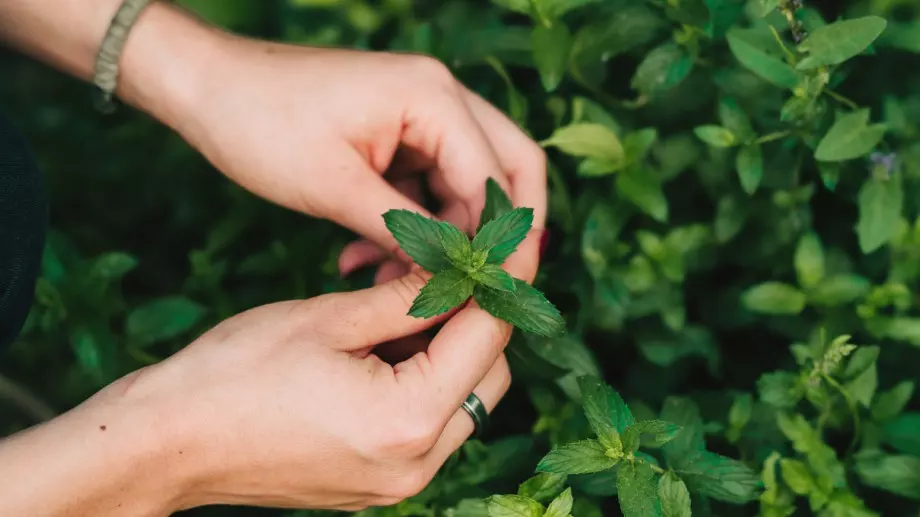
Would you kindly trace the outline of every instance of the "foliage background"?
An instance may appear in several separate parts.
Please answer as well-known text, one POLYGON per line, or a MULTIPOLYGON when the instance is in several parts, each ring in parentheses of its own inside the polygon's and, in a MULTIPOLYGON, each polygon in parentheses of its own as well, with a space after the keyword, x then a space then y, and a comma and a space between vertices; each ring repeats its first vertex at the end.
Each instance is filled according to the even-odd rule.
MULTIPOLYGON (((462 500, 513 493, 551 447, 591 435, 579 407, 578 375, 601 375, 625 398, 637 416, 651 417, 675 401, 699 406, 709 449, 744 462, 759 473, 774 450, 787 461, 761 499, 742 505, 694 495, 694 515, 781 515, 795 504, 800 512, 827 515, 915 515, 920 494, 920 412, 912 394, 920 351, 920 324, 916 293, 920 252, 917 194, 920 174, 920 8, 911 0, 772 2, 768 0, 535 0, 547 21, 566 24, 572 35, 554 33, 534 62, 533 21, 528 2, 365 0, 181 1, 216 23, 240 32, 299 43, 426 52, 448 62, 460 79, 507 111, 541 141, 575 121, 607 127, 591 150, 549 145, 552 206, 549 249, 538 284, 566 315, 571 332, 559 340, 536 340, 517 334, 511 350, 516 383, 496 414, 496 432, 483 444, 472 441, 425 493, 397 508, 368 512, 375 515, 480 515, 451 510, 462 500), (790 23, 781 10, 760 9, 780 4, 801 21, 807 33, 837 19, 876 14, 889 22, 868 52, 810 75, 808 81, 780 87, 791 66, 765 80, 763 68, 786 62, 768 24, 794 49, 790 23), (872 123, 854 121, 842 148, 858 155, 817 162, 815 151, 840 112, 853 112, 868 107, 872 123), (828 444, 847 475, 825 486, 789 477, 799 459, 816 481, 823 475, 814 457, 828 444), (699 126, 724 125, 741 138, 749 122, 763 168, 740 162, 724 131, 699 126), (785 414, 801 414, 822 434, 805 443, 777 425, 785 414), (866 353, 820 348, 838 335, 849 335, 866 353), (879 449, 887 455, 875 470, 855 451, 879 449), (857 356, 872 366, 848 377, 857 356), (626 150, 611 157, 610 133, 626 150), (789 352, 791 343, 809 343, 814 360, 801 347, 789 352), (738 45, 755 49, 746 63, 738 45), (867 504, 844 503, 843 493, 867 504), (755 27, 743 38, 734 30, 755 27)), ((339 228, 270 206, 229 183, 172 133, 129 109, 105 118, 93 111, 88 87, 14 55, 1 55, 1 104, 32 142, 50 186, 53 230, 27 331, 3 357, 0 372, 35 398, 3 382, 0 428, 10 434, 53 412, 65 411, 125 372, 170 355, 203 330, 230 315, 258 304, 367 285, 369 272, 343 281, 335 272, 335 256, 350 236, 339 228)), ((610 477, 572 478, 576 516, 620 514, 610 477)), ((292 515, 296 513, 256 509, 206 508, 188 515, 292 515)))

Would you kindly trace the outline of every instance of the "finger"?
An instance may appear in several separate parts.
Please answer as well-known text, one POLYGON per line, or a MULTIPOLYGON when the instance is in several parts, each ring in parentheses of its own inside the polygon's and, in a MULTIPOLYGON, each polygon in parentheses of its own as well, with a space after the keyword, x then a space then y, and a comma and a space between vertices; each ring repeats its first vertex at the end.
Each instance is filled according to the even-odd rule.
POLYGON ((493 178, 505 188, 510 187, 492 146, 464 100, 456 93, 457 89, 449 89, 450 93, 428 103, 420 104, 408 113, 404 144, 424 155, 433 158, 439 173, 432 178, 431 189, 441 200, 459 200, 467 210, 467 220, 477 220, 485 202, 485 183, 488 178, 493 178), (437 105, 438 109, 431 109, 431 105, 437 105))
POLYGON ((390 253, 405 256, 400 250, 397 242, 385 225, 383 214, 392 209, 402 209, 412 211, 431 218, 432 214, 418 203, 396 189, 377 173, 370 169, 356 153, 352 157, 352 166, 354 170, 361 170, 361 173, 349 174, 347 178, 339 182, 341 191, 335 194, 334 210, 329 210, 332 214, 330 218, 354 231, 390 253))
MULTIPOLYGON (((376 244, 366 239, 360 239, 346 245, 339 256, 338 265, 341 277, 345 277, 356 270, 369 265, 378 264, 386 259, 390 255, 387 251, 376 244)), ((406 178, 392 181, 393 188, 415 202, 421 204, 423 197, 420 181, 416 178, 406 178)))
MULTIPOLYGON (((453 415, 445 427, 436 443, 423 460, 429 468, 436 470, 466 441, 467 441, 475 429, 471 416, 462 409, 458 409, 453 415)), ((507 392, 511 382, 510 370, 505 356, 501 355, 486 375, 473 391, 481 401, 490 415, 494 409, 507 392)))
POLYGON ((411 272, 382 284, 356 291, 325 294, 310 300, 307 314, 313 331, 322 335, 324 343, 333 348, 345 351, 355 351, 422 332, 450 317, 451 312, 430 318, 419 318, 407 315, 414 300, 431 275, 415 266, 411 272))
POLYGON ((397 259, 390 259, 382 264, 377 270, 374 281, 374 285, 378 285, 387 283, 410 273, 411 265, 397 259))
POLYGON ((525 206, 534 209, 534 227, 541 230, 545 225, 548 205, 547 196, 546 163, 545 154, 541 148, 511 120, 499 110, 475 93, 463 87, 464 98, 496 153, 497 158, 510 183, 509 194, 515 206, 525 206))
POLYGON ((394 365, 406 360, 414 355, 427 349, 430 339, 422 334, 418 334, 393 341, 384 343, 374 348, 373 353, 388 364, 394 365))
POLYGON ((394 371, 400 384, 408 386, 418 398, 420 407, 433 418, 445 424, 471 391, 484 377, 501 354, 510 336, 511 326, 489 314, 474 304, 470 304, 451 317, 432 340, 426 352, 417 354, 408 360, 396 365, 394 371))

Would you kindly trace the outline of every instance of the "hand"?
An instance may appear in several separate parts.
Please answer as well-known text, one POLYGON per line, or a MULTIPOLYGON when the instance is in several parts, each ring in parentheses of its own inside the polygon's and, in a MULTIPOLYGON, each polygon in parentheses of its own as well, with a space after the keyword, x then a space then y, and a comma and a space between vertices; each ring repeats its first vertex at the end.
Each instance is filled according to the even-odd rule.
POLYGON ((0 477, 18 472, 15 491, 6 491, 0 510, 3 515, 158 515, 194 506, 220 504, 351 510, 395 503, 422 490, 444 462, 473 432, 472 419, 459 407, 471 391, 479 395, 490 412, 507 390, 511 377, 502 355, 509 328, 478 309, 470 308, 452 317, 430 343, 422 342, 392 366, 371 352, 376 345, 415 334, 444 319, 420 320, 405 313, 426 278, 411 275, 369 289, 259 307, 226 320, 168 360, 127 376, 68 414, 0 446, 0 477), (34 494, 57 494, 44 499, 40 511, 34 494))
MULTIPOLYGON (((437 216, 471 232, 475 229, 484 201, 485 179, 494 177, 517 205, 535 209, 534 229, 542 230, 546 215, 545 159, 542 150, 502 113, 458 82, 440 62, 424 56, 311 48, 254 41, 218 33, 211 52, 186 83, 194 91, 187 109, 169 123, 220 170, 249 190, 280 205, 342 224, 367 239, 349 246, 339 260, 343 275, 361 266, 380 261, 397 250, 397 244, 385 227, 381 214, 390 209, 408 209, 430 216, 420 205, 419 171, 429 172, 430 185, 444 208, 437 216)), ((525 258, 519 258, 517 276, 532 281, 539 261, 535 246, 525 258)), ((384 281, 407 271, 392 268, 381 269, 384 281)))

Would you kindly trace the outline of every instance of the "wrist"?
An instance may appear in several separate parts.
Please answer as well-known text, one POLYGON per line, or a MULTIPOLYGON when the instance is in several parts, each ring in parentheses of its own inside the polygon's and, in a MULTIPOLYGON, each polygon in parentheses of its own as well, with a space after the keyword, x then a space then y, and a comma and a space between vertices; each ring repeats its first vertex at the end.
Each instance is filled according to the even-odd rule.
POLYGON ((126 103, 146 112, 166 125, 174 129, 186 119, 200 101, 205 82, 209 74, 210 64, 220 60, 226 44, 233 36, 218 29, 204 24, 181 10, 164 2, 154 2, 146 8, 132 28, 120 59, 120 73, 116 94, 126 103))

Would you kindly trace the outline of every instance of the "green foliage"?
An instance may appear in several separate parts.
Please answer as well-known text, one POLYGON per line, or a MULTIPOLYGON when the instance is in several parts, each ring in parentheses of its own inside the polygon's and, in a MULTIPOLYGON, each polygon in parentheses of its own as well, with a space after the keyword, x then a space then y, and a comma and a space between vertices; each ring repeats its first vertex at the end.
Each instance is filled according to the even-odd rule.
POLYGON ((526 237, 533 224, 533 210, 529 208, 510 208, 511 202, 494 180, 489 179, 485 188, 488 199, 480 217, 479 229, 472 241, 460 230, 449 222, 437 221, 406 210, 391 210, 384 214, 386 225, 403 250, 419 265, 433 274, 414 301, 408 314, 415 317, 428 318, 443 314, 461 305, 472 296, 483 309, 523 330, 549 337, 561 335, 564 331, 565 323, 558 311, 537 289, 523 281, 512 277, 500 267, 526 237))
MULTIPOLYGON (((915 393, 920 350, 920 123, 920 8, 908 0, 658 0, 453 0, 447 1, 279 0, 268 2, 184 2, 215 23, 275 40, 429 54, 449 65, 463 83, 507 113, 547 152, 549 207, 546 248, 534 286, 511 278, 500 266, 531 222, 526 208, 515 208, 494 181, 486 184, 486 202, 474 237, 409 212, 389 212, 385 221, 407 255, 435 277, 412 309, 421 317, 448 310, 469 298, 518 327, 507 350, 515 381, 486 442, 471 440, 445 465, 425 491, 395 506, 358 512, 361 517, 532 515, 790 516, 851 517, 915 515, 920 507, 920 419, 915 393)), ((157 124, 127 110, 103 122, 92 111, 85 89, 27 62, 2 58, 12 80, 0 82, 0 99, 34 144, 50 185, 53 228, 26 333, 3 357, 3 372, 63 412, 118 376, 171 355, 220 320, 256 305, 368 285, 372 271, 339 278, 337 252, 354 236, 331 225, 271 206, 214 174, 191 149, 157 124)), ((33 424, 30 412, 12 408, 0 420, 9 433, 33 424)), ((189 511, 189 515, 250 515, 224 507, 189 511)), ((263 514, 305 517, 327 513, 280 511, 263 514)))

